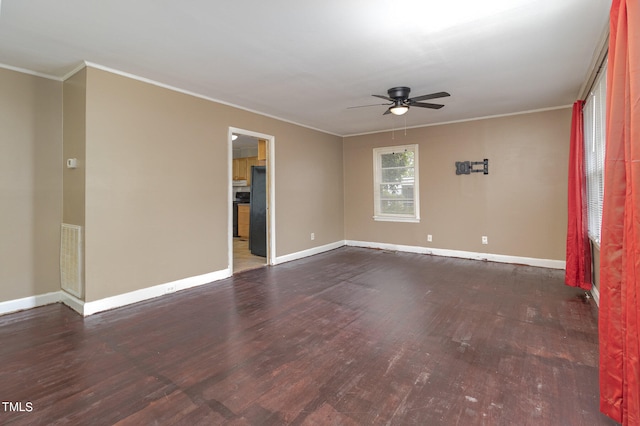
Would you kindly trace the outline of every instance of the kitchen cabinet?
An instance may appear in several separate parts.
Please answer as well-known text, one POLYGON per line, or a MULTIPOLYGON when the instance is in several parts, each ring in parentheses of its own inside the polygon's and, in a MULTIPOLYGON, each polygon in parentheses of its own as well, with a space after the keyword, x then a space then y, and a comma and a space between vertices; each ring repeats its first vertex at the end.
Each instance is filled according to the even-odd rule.
POLYGON ((247 158, 234 158, 233 161, 233 180, 247 180, 247 158))
POLYGON ((258 143, 258 155, 257 160, 262 163, 259 164, 261 165, 265 165, 265 163, 267 156, 267 151, 266 149, 267 145, 267 141, 259 138, 258 143))
POLYGON ((249 239, 250 219, 250 204, 238 204, 238 234, 239 238, 244 239, 249 239))
POLYGON ((251 172, 251 166, 258 165, 258 157, 244 157, 242 158, 237 158, 233 159, 233 180, 247 180, 247 186, 250 186, 251 172))

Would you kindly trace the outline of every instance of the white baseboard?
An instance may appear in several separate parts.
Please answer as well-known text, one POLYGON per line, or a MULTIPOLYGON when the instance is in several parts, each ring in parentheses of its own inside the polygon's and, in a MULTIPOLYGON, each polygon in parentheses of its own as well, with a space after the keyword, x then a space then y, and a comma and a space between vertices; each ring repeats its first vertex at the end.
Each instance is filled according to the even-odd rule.
MULTIPOLYGON (((53 292, 10 301, 0 302, 0 315, 54 303, 61 302, 85 316, 158 297, 178 291, 202 285, 227 278, 232 276, 232 271, 228 268, 223 270, 158 285, 90 302, 85 302, 63 291, 53 292)), ((346 245, 350 246, 407 252, 440 256, 526 265, 556 269, 565 269, 565 261, 512 256, 413 246, 349 240, 344 240, 282 256, 276 257, 273 265, 300 259, 342 247, 346 245)), ((599 306, 599 290, 594 286, 590 292, 599 306)))
MULTIPOLYGON (((210 273, 178 280, 171 282, 150 287, 106 298, 91 302, 84 302, 82 308, 82 312, 78 311, 84 316, 88 316, 100 312, 155 298, 178 291, 206 284, 230 277, 232 272, 227 267, 227 269, 210 273)), ((73 309, 77 310, 72 306, 73 309)))
POLYGON ((84 308, 84 304, 85 302, 78 298, 64 291, 60 291, 61 298, 60 301, 64 304, 83 316, 84 308))
POLYGON ((60 302, 66 305, 83 316, 88 316, 99 312, 124 306, 190 288, 221 280, 231 276, 231 270, 227 269, 210 273, 178 280, 106 298, 91 302, 85 302, 64 291, 53 292, 4 302, 0 302, 0 315, 60 302))
POLYGON ((345 245, 359 247, 398 251, 439 256, 478 260, 483 260, 504 263, 518 264, 555 269, 565 269, 566 261, 524 257, 473 252, 415 246, 401 245, 382 243, 347 240, 345 245))
POLYGON ((0 315, 33 308, 50 304, 60 302, 62 297, 61 292, 52 292, 40 295, 33 296, 2 302, 0 302, 0 315))
POLYGON ((345 241, 341 240, 336 242, 293 253, 286 255, 276 257, 273 265, 275 265, 287 262, 304 258, 310 256, 318 254, 335 249, 339 248, 345 245, 345 241))

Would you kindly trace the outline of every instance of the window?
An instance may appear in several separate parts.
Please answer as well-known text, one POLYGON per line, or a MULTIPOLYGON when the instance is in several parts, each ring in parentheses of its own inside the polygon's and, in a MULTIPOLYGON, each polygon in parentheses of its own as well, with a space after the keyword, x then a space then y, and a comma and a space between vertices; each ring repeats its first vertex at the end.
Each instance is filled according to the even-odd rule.
POLYGON ((587 190, 587 202, 588 232, 589 236, 596 244, 600 245, 600 240, 604 186, 604 166, 606 127, 606 84, 607 64, 606 59, 583 108, 585 155, 585 167, 587 190))
POLYGON ((419 222, 420 218, 419 211, 418 168, 418 145, 406 145, 393 147, 375 148, 373 152, 374 168, 374 219, 382 221, 392 221, 419 222))

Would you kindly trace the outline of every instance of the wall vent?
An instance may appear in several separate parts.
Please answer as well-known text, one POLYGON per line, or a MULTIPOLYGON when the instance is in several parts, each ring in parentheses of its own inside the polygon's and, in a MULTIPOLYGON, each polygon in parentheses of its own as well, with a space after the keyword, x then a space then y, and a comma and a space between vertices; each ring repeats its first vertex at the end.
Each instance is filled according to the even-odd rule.
POLYGON ((61 285, 63 290, 79 298, 83 298, 82 269, 82 227, 77 225, 61 224, 61 231, 60 269, 61 273, 61 285))

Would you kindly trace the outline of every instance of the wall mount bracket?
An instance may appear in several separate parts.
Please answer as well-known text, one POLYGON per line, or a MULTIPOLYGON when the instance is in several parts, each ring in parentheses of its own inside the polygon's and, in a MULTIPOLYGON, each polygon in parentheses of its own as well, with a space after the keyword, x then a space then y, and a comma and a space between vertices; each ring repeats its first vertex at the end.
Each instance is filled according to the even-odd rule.
POLYGON ((484 159, 483 161, 474 161, 476 162, 468 161, 461 161, 455 163, 456 167, 456 175, 475 173, 482 173, 486 175, 489 174, 488 167, 488 159, 484 159), (477 168, 474 166, 482 166, 481 168, 477 168))

